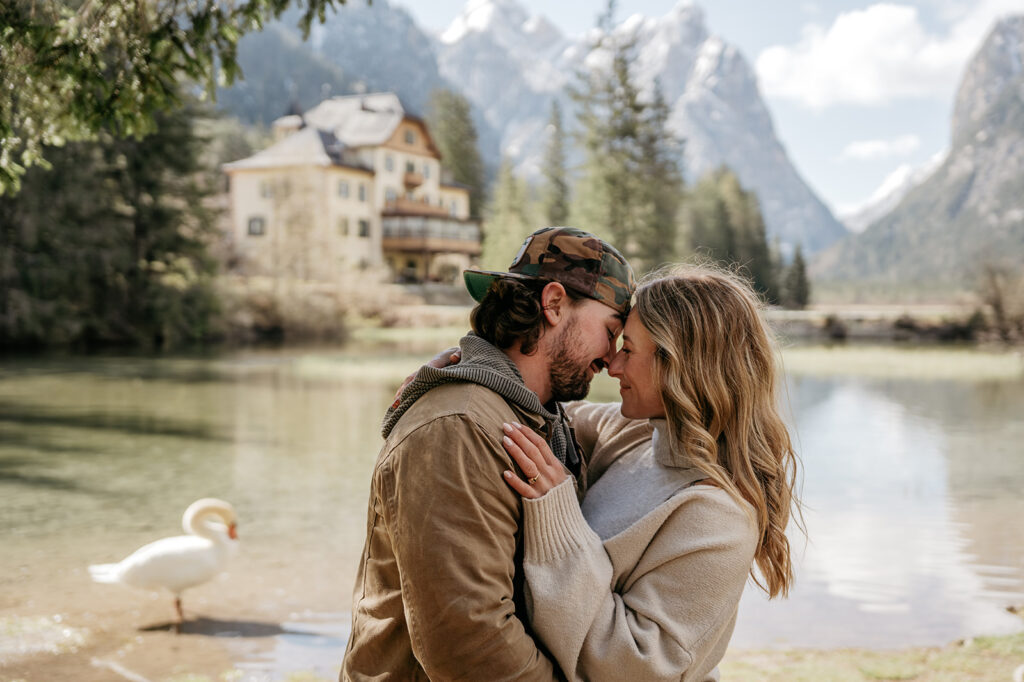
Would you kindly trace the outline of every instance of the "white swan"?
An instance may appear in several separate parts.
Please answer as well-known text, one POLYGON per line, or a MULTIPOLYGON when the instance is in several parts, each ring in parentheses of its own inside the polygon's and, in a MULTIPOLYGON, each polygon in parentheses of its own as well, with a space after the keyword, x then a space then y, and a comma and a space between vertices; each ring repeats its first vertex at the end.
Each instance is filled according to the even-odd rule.
POLYGON ((94 565, 88 567, 93 580, 100 583, 122 583, 136 588, 152 590, 167 589, 174 595, 179 625, 183 620, 180 595, 184 590, 208 581, 222 571, 227 560, 237 546, 237 522, 233 507, 227 502, 213 498, 203 498, 192 503, 183 514, 182 527, 188 535, 163 538, 143 546, 118 563, 94 565))

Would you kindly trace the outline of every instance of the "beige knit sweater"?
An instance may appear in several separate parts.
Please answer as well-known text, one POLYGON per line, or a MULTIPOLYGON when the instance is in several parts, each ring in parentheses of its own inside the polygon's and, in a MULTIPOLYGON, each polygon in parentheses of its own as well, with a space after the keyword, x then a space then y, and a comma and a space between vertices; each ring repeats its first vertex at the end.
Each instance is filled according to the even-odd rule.
POLYGON ((590 475, 595 478, 580 509, 571 478, 537 500, 525 500, 524 524, 527 603, 533 628, 570 680, 679 680, 700 682, 718 679, 717 665, 723 656, 734 627, 737 608, 754 555, 758 535, 750 506, 738 503, 721 488, 697 483, 704 475, 687 465, 685 455, 668 449, 664 420, 639 421, 622 418, 617 404, 574 403, 568 408, 580 445, 591 455, 590 475))

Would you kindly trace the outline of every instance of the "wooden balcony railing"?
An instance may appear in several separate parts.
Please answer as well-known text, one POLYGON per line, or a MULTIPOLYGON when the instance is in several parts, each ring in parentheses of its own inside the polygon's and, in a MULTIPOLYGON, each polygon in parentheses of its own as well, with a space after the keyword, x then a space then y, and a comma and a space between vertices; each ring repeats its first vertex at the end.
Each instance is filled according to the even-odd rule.
POLYGON ((399 198, 385 202, 383 215, 429 216, 448 217, 450 212, 444 207, 435 205, 423 200, 399 198))
POLYGON ((478 255, 481 250, 481 230, 476 222, 429 216, 385 216, 382 220, 383 241, 382 246, 385 251, 398 251, 423 253, 454 252, 478 255))

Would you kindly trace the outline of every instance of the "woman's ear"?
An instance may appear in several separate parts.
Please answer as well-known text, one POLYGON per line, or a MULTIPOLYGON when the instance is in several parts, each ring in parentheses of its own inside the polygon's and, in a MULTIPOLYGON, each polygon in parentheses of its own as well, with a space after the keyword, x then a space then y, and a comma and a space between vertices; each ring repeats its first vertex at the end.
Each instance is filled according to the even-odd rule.
POLYGON ((546 322, 553 327, 558 325, 561 321, 565 319, 566 308, 568 304, 568 295, 563 285, 557 282, 550 282, 542 289, 541 296, 541 302, 546 322))

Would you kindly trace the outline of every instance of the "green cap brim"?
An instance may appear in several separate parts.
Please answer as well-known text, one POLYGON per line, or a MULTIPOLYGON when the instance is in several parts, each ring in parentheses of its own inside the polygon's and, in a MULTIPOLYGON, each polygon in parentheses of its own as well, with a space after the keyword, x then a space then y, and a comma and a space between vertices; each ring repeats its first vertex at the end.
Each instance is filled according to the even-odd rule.
POLYGON ((464 270, 464 281, 469 292, 473 298, 478 302, 482 301, 490 286, 497 278, 500 274, 491 272, 472 270, 464 270))
POLYGON ((464 281, 468 290, 471 295, 477 302, 481 302, 487 293, 492 283, 499 278, 508 278, 526 281, 533 281, 541 278, 516 273, 485 271, 468 269, 464 271, 464 281))

